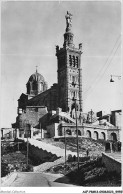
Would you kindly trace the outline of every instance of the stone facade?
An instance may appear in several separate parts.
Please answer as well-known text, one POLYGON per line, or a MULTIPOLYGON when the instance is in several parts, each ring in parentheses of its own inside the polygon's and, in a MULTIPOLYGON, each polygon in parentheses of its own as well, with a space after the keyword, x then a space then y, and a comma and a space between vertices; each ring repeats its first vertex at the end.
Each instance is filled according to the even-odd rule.
POLYGON ((66 19, 66 31, 64 35, 64 41, 63 48, 59 48, 59 46, 56 46, 56 52, 58 69, 57 74, 58 72, 58 106, 65 112, 70 112, 70 113, 72 117, 72 112, 74 108, 75 110, 75 100, 76 98, 77 110, 78 112, 79 110, 79 114, 82 110, 82 73, 81 60, 82 48, 82 44, 79 44, 79 48, 75 48, 74 44, 73 43, 73 36, 74 36, 72 32, 72 16, 71 14, 67 12, 66 19), (71 20, 71 24, 70 22, 71 20))
POLYGON ((122 119, 122 110, 116 110, 112 111, 108 114, 103 113, 103 111, 97 112, 97 117, 99 117, 99 120, 105 119, 113 125, 117 127, 119 129, 121 129, 122 119))
POLYGON ((95 140, 103 140, 108 141, 106 140, 115 141, 120 141, 120 139, 119 130, 115 128, 108 127, 102 126, 96 126, 92 124, 84 124, 82 125, 78 124, 76 130, 76 125, 73 123, 66 123, 58 121, 60 122, 58 123, 53 123, 47 127, 49 128, 47 129, 52 128, 52 132, 50 129, 49 132, 51 137, 53 133, 55 137, 65 136, 66 135, 70 137, 71 136, 76 136, 78 129, 78 135, 87 138, 91 138, 95 140), (57 126, 54 125, 57 124, 57 126))
POLYGON ((16 134, 15 129, 11 128, 1 128, 1 139, 11 139, 15 138, 16 135, 15 132, 16 134))

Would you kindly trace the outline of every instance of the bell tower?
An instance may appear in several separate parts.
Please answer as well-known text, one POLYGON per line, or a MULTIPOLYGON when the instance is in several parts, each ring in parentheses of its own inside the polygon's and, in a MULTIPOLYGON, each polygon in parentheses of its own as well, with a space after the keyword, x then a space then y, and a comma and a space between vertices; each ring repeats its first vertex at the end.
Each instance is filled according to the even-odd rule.
POLYGON ((75 102, 75 98, 76 100, 77 110, 79 114, 82 110, 82 74, 81 61, 82 47, 82 43, 79 44, 79 48, 75 48, 75 46, 73 42, 73 39, 74 35, 72 31, 72 14, 68 12, 67 13, 65 17, 66 19, 66 28, 64 36, 64 40, 63 47, 61 48, 58 47, 60 46, 56 46, 57 65, 58 71, 57 69, 58 85, 58 90, 59 102, 58 102, 60 109, 61 107, 64 112, 69 112, 71 113, 74 107, 75 102))

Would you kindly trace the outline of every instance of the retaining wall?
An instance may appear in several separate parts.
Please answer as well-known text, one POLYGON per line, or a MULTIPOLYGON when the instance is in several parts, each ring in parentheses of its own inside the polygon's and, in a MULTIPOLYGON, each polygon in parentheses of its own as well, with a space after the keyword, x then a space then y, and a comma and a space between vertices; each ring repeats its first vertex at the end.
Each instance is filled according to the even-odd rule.
POLYGON ((107 154, 103 153, 102 154, 102 163, 106 165, 105 166, 109 172, 112 171, 116 171, 117 173, 121 173, 121 163, 116 160, 113 158, 108 156, 107 154))

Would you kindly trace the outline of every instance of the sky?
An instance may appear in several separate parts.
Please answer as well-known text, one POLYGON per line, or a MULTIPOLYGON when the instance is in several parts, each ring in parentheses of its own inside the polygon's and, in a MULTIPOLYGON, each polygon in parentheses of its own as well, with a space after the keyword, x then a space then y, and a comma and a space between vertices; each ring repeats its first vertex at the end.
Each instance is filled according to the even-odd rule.
POLYGON ((85 112, 92 110, 97 112, 101 110, 108 111, 119 109, 121 109, 122 104, 121 99, 121 86, 122 80, 120 80, 116 77, 114 77, 115 82, 111 83, 110 80, 110 75, 121 75, 121 5, 120 1, 44 1, 2 1, 1 6, 1 94, 2 92, 1 101, 1 127, 11 127, 11 123, 16 121, 18 101, 17 101, 22 93, 26 93, 26 84, 29 78, 35 71, 38 65, 38 72, 42 74, 47 82, 49 87, 54 83, 57 83, 57 59, 55 55, 55 45, 63 46, 63 34, 65 33, 66 23, 65 16, 67 11, 73 14, 72 23, 72 30, 74 34, 74 43, 77 48, 79 43, 82 43, 83 47, 83 53, 81 59, 82 72, 83 110, 85 112))

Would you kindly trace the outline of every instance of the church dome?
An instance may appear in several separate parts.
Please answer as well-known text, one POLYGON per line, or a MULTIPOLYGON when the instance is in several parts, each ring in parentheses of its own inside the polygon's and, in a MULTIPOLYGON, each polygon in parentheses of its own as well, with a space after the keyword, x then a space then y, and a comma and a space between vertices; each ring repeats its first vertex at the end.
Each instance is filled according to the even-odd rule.
POLYGON ((48 87, 47 83, 44 78, 41 74, 37 72, 37 70, 36 68, 36 72, 30 76, 28 81, 26 85, 27 89, 27 94, 31 95, 32 96, 38 95, 39 94, 47 90, 48 87))
POLYGON ((35 81, 44 82, 44 78, 41 74, 36 71, 35 73, 30 76, 29 81, 34 82, 35 81))

